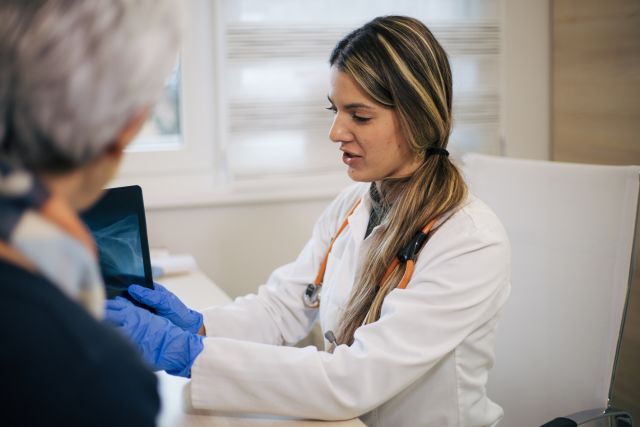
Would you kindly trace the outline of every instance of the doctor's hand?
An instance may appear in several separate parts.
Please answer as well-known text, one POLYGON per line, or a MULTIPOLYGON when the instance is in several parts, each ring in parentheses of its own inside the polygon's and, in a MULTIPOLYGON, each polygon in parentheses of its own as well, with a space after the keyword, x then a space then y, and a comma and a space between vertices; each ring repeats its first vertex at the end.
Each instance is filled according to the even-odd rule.
POLYGON ((154 282, 154 289, 136 285, 129 286, 128 291, 132 298, 146 305, 155 309, 158 315, 166 318, 176 325, 187 331, 194 333, 199 333, 203 325, 203 317, 200 313, 190 309, 184 305, 180 299, 160 284, 154 282))
POLYGON ((127 336, 139 350, 145 360, 157 370, 164 370, 173 375, 190 378, 190 371, 195 359, 203 348, 203 337, 184 330, 166 319, 134 305, 129 301, 118 296, 115 300, 107 300, 106 307, 105 322, 115 327, 127 336))

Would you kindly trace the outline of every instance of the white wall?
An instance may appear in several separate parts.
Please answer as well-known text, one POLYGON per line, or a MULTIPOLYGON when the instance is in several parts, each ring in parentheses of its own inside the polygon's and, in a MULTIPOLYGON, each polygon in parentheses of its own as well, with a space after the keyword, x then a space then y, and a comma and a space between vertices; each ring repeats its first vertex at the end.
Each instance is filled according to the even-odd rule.
POLYGON ((550 159, 550 125, 551 89, 550 85, 551 65, 551 17, 549 0, 502 0, 502 9, 504 26, 502 30, 502 52, 504 58, 501 75, 503 97, 501 105, 501 124, 504 148, 503 153, 509 157, 537 159, 550 159))
MULTIPOLYGON (((146 212, 151 246, 165 246, 175 253, 186 252, 193 254, 202 270, 233 297, 254 291, 259 284, 263 283, 274 268, 287 262, 292 261, 310 235, 312 225, 330 200, 317 198, 311 201, 285 202, 263 202, 252 204, 175 208, 151 208, 146 212)), ((550 53, 550 13, 548 0, 504 0, 502 4, 505 21, 502 45, 505 60, 502 69, 502 78, 504 95, 501 113, 505 155, 512 157, 549 159, 550 53)))
POLYGON ((310 235, 314 223, 330 200, 286 202, 172 209, 152 209, 147 211, 147 223, 151 247, 165 246, 173 253, 189 253, 195 256, 200 268, 232 297, 252 292, 265 281, 275 267, 293 261, 310 235))

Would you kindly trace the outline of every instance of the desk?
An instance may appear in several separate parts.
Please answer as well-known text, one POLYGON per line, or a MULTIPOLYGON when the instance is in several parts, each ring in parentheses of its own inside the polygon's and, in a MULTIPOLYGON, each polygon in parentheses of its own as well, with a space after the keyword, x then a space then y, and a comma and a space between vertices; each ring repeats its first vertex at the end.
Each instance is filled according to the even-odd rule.
MULTIPOLYGON (((310 427, 323 425, 341 427, 364 427, 363 423, 358 419, 331 422, 319 421, 294 420, 275 417, 239 414, 239 415, 218 414, 208 411, 194 410, 189 408, 188 389, 189 379, 172 376, 159 371, 158 376, 162 405, 162 409, 158 422, 158 427, 251 427, 255 426, 266 427, 284 426, 295 427, 310 427)), ((200 310, 212 305, 218 305, 231 302, 231 298, 227 295, 201 272, 196 272, 185 275, 163 278, 159 280, 167 289, 179 296, 186 305, 196 310, 200 310)))

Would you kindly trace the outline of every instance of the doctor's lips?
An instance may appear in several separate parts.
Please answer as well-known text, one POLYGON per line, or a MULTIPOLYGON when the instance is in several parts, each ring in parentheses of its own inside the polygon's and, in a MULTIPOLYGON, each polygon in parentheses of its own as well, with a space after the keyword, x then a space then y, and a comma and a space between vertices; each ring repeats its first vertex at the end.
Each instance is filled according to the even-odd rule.
POLYGON ((362 158, 362 156, 349 152, 343 149, 339 149, 343 152, 342 159, 345 164, 350 165, 355 161, 362 158))

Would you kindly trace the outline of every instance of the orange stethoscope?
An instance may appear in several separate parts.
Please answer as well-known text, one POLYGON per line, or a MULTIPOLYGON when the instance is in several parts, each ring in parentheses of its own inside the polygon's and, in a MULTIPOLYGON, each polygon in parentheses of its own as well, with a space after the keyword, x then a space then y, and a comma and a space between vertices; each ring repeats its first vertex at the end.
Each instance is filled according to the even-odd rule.
MULTIPOLYGON (((397 288, 405 289, 413 273, 417 257, 437 219, 433 219, 426 226, 419 230, 409 243, 397 253, 382 278, 381 285, 384 285, 401 261, 405 264, 405 270, 397 288)), ((308 284, 303 295, 303 303, 309 308, 315 308, 319 307, 320 301, 320 292, 324 277, 329 255, 330 254, 334 243, 342 232, 347 227, 349 217, 359 205, 362 200, 358 200, 348 213, 336 233, 332 238, 321 264, 319 270, 313 283, 308 284)))

